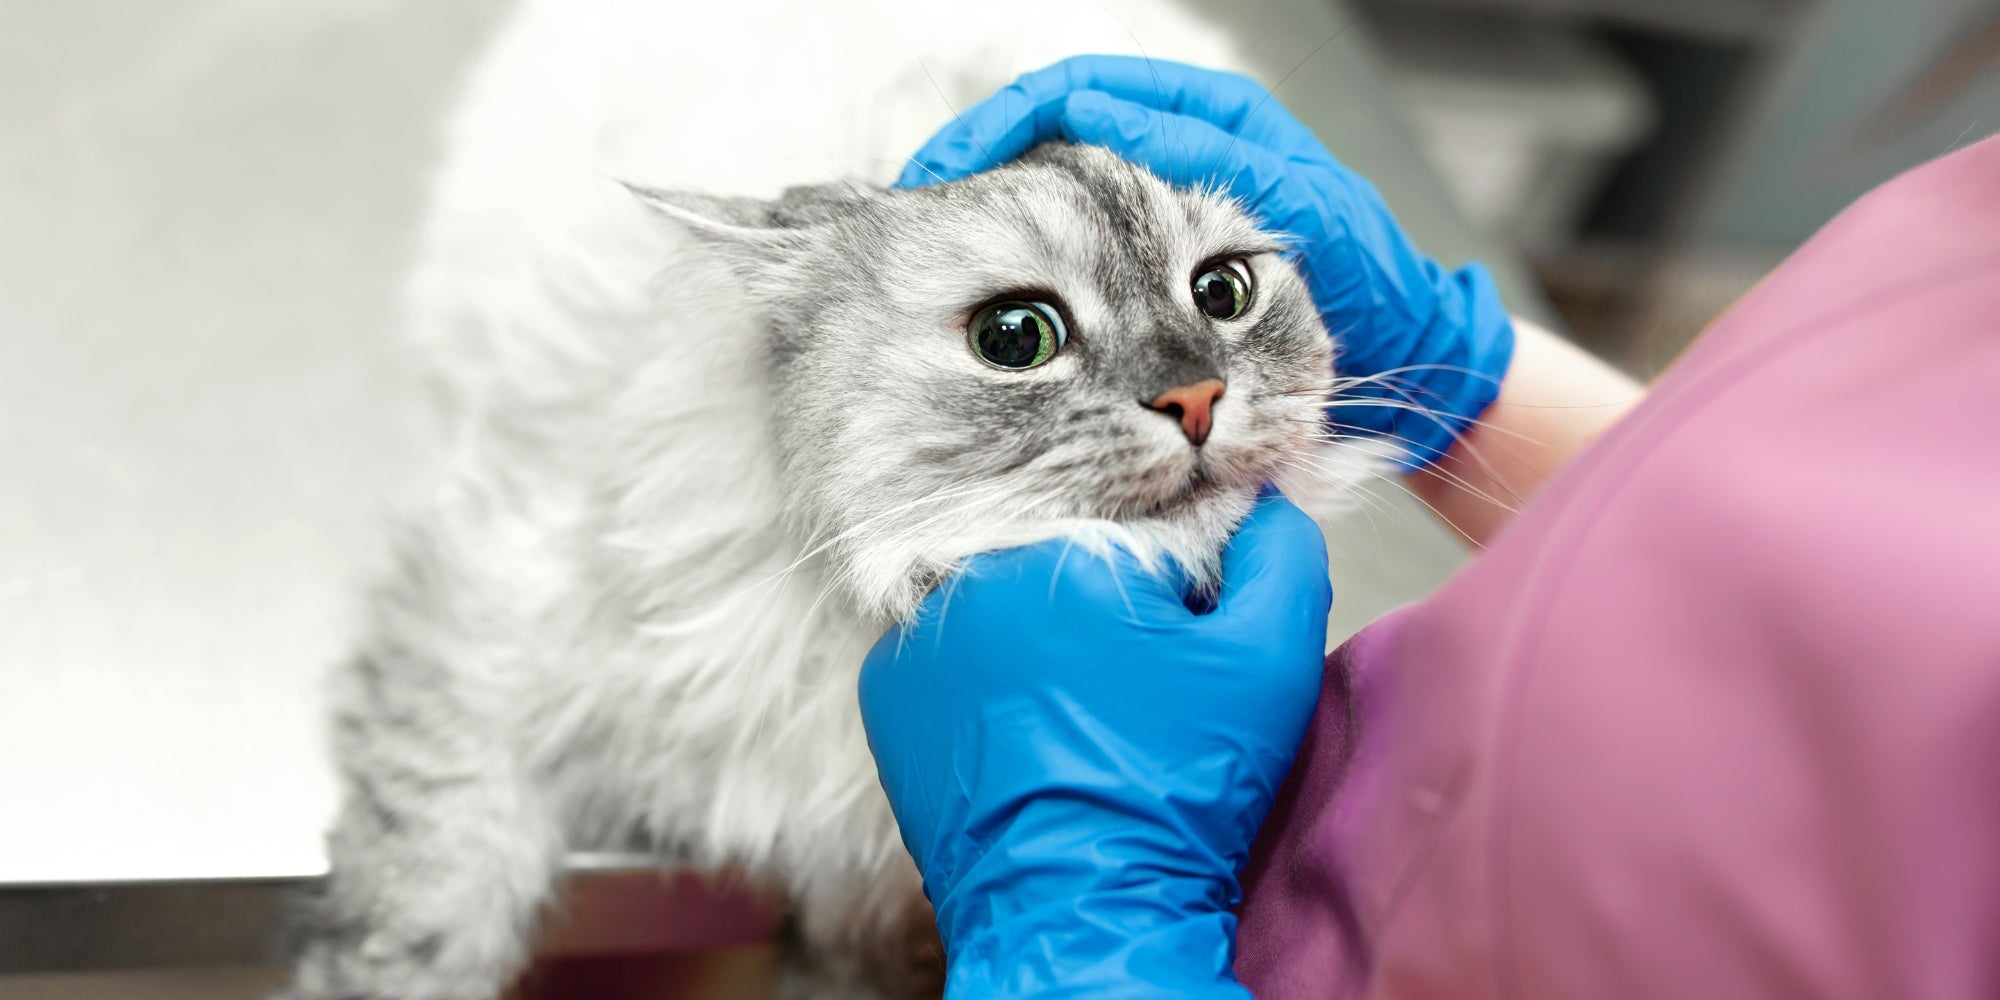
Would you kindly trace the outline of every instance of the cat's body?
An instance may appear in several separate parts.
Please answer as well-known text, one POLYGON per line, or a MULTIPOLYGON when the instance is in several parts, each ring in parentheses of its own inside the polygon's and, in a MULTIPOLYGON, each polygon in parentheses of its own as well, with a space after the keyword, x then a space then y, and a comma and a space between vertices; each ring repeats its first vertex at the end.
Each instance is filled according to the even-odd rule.
MULTIPOLYGON (((668 24, 646 5, 601 1, 528 7, 475 78, 444 173, 415 288, 414 324, 435 357, 454 432, 449 470, 399 538, 397 566, 378 590, 370 636, 336 679, 336 742, 349 796, 330 843, 334 868, 294 986, 297 997, 485 998, 513 973, 566 850, 647 850, 669 862, 741 867, 790 895, 802 944, 791 989, 797 996, 894 996, 920 988, 869 956, 899 946, 918 886, 873 773, 855 706, 855 673, 868 645, 967 553, 1059 535, 1207 566, 1262 480, 1306 482, 1325 437, 1316 409, 1331 380, 1331 350, 1296 274, 1233 205, 1168 188, 1101 151, 1041 149, 1025 164, 941 188, 887 195, 878 184, 820 184, 775 203, 632 192, 621 181, 724 195, 767 194, 763 178, 817 179, 754 147, 820 143, 821 162, 862 161, 856 173, 885 179, 948 113, 929 77, 975 66, 958 99, 996 87, 1020 67, 990 51, 994 16, 964 8, 967 50, 952 69, 822 52, 823 5, 784 6, 793 24, 758 39, 802 60, 780 74, 776 54, 742 71, 795 102, 734 151, 643 112, 648 102, 726 96, 692 54, 653 92, 633 88, 668 24), (972 357, 964 328, 983 302, 1003 293, 1060 301, 1072 343, 1039 369, 1003 372, 972 357), (1240 319, 1204 319, 1187 296, 1189 278, 1220 258, 1240 259, 1257 292, 1240 319), (1205 446, 1143 402, 1196 376, 1227 379, 1205 446)), ((1152 48, 1201 59, 1206 29, 1163 10, 1135 26, 1152 48)), ((840 13, 863 26, 896 24, 894 4, 840 13)))

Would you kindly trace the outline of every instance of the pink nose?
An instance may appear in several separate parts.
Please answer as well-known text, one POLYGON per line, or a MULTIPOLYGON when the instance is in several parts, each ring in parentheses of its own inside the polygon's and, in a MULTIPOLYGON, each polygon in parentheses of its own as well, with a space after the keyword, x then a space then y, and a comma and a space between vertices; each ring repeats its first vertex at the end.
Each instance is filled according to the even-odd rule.
POLYGON ((1223 396, 1225 385, 1220 379, 1208 379, 1167 390, 1145 405, 1180 422, 1185 436, 1192 445, 1199 447, 1208 439, 1212 425, 1211 411, 1215 402, 1223 396))

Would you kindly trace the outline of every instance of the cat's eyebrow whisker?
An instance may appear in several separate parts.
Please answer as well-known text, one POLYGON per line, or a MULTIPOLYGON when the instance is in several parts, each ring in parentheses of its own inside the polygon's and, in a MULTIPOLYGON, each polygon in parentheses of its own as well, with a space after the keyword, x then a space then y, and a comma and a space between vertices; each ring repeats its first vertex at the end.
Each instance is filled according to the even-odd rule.
POLYGON ((1336 30, 1303 57, 1274 84, 1266 90, 1264 95, 1240 121, 1224 154, 1225 159, 1241 139, 1241 135, 1250 120, 1268 103, 1275 98, 1276 92, 1294 75, 1330 44, 1342 36, 1359 22, 1361 15, 1357 14, 1352 16, 1336 30))
POLYGON ((914 154, 906 158, 908 162, 917 166, 923 170, 940 183, 945 183, 946 179, 920 160, 914 154))
POLYGON ((952 103, 929 69, 921 52, 917 52, 916 57, 922 71, 941 100, 952 114, 955 121, 963 133, 980 149, 988 168, 999 165, 991 153, 973 132, 970 128, 966 127, 960 112, 952 103))
MULTIPOLYGON (((1101 2, 1092 2, 1094 6, 1117 23, 1132 41, 1146 64, 1154 86, 1157 106, 1161 108, 1167 107, 1167 102, 1164 82, 1146 48, 1126 21, 1101 2)), ((1177 147, 1186 153, 1185 143, 1181 140, 1177 123, 1168 126, 1174 131, 1170 139, 1170 148, 1177 147)), ((1170 171, 1178 175, 1178 170, 1170 171)))

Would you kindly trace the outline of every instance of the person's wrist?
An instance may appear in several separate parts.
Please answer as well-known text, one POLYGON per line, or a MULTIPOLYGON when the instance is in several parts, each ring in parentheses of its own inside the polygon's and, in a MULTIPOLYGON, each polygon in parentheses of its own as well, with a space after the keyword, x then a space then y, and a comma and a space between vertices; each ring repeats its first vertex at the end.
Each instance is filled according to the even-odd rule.
POLYGON ((1233 976, 1235 919, 1231 908, 1240 901, 1236 853, 1218 853, 1205 842, 1199 823, 1082 808, 1071 800, 1052 796, 1029 803, 990 837, 967 839, 949 860, 932 859, 926 882, 948 955, 948 997, 1033 996, 1060 988, 1064 996, 1247 998, 1233 976))
POLYGON ((1236 918, 1230 908, 1207 905, 1187 910, 1170 899, 1184 887, 1166 879, 1117 889, 1093 888, 1024 905, 1025 901, 988 896, 979 900, 980 915, 961 914, 956 937, 947 937, 948 966, 945 996, 950 1000, 1051 995, 1100 998, 1198 998, 1202 1000, 1249 1000, 1249 994, 1234 977, 1236 918), (998 910, 984 908, 995 901, 1003 904, 998 910))

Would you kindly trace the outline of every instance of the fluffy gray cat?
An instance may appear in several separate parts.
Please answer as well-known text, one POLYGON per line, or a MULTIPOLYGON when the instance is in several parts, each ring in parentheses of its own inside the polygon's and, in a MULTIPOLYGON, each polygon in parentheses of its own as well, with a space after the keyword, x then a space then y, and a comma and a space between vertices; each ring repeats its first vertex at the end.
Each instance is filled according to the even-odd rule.
POLYGON ((866 749, 854 696, 864 650, 970 553, 1053 537, 1073 538, 1082 554, 1116 545, 1213 573, 1221 546, 1266 480, 1304 495, 1360 466, 1329 433, 1320 408, 1333 383, 1333 345, 1292 265, 1236 205, 1211 193, 1174 189, 1102 149, 1048 144, 1014 164, 958 182, 906 192, 843 183, 795 189, 775 201, 617 190, 634 247, 661 246, 643 317, 608 317, 592 338, 459 388, 458 444, 447 484, 401 535, 398 566, 378 590, 370 637, 338 678, 335 738, 348 796, 330 840, 332 867, 291 996, 431 1000, 493 997, 522 965, 537 912, 552 896, 565 850, 644 848, 668 863, 739 868, 782 889, 795 911, 786 990, 796 997, 906 996, 937 988, 896 957, 925 910, 866 749))

